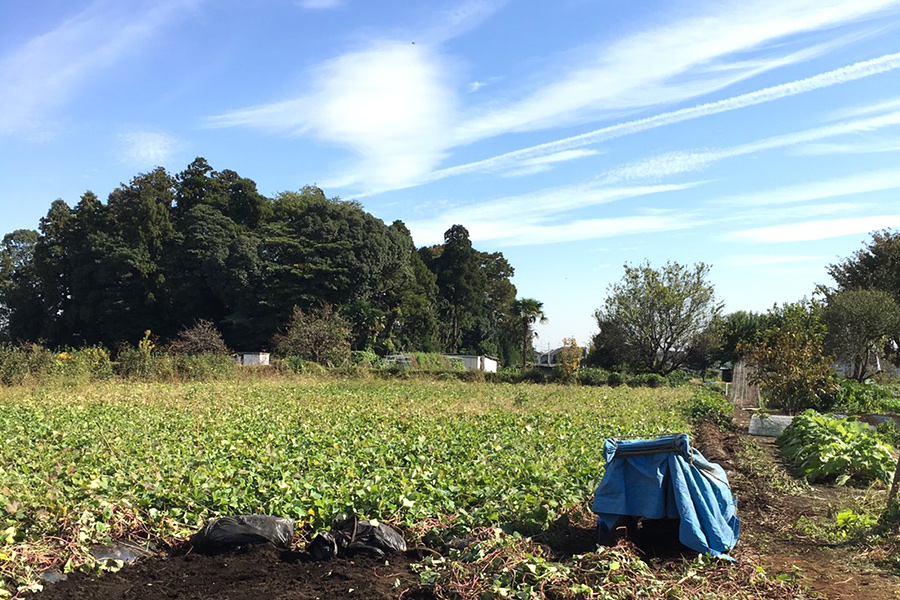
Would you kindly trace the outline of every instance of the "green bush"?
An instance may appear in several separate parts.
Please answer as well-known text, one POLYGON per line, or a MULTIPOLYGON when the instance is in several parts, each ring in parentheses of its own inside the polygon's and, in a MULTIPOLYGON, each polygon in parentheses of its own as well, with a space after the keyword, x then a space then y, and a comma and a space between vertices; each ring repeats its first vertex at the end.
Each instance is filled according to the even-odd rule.
POLYGON ((900 424, 899 424, 891 418, 877 425, 876 431, 883 441, 889 445, 900 449, 900 424))
POLYGON ((181 354, 175 355, 172 362, 175 377, 181 380, 202 380, 224 378, 232 375, 237 371, 237 366, 231 356, 226 354, 181 354))
POLYGON ((668 381, 661 375, 654 373, 644 373, 633 376, 627 384, 631 387, 642 387, 658 388, 667 385, 668 381))
POLYGON ((692 375, 690 372, 683 369, 677 369, 667 374, 666 379, 670 386, 675 387, 688 384, 692 380, 692 375))
POLYGON ((832 415, 822 415, 813 410, 807 410, 796 417, 776 441, 786 458, 797 467, 808 481, 834 481, 839 484, 852 480, 863 482, 874 480, 890 481, 895 463, 889 447, 863 423, 850 418, 839 418, 832 415))
POLYGON ((619 372, 610 372, 607 379, 607 384, 612 387, 615 387, 626 383, 627 379, 623 373, 619 372))
POLYGON ((134 379, 149 380, 154 374, 154 357, 135 348, 131 347, 126 347, 119 351, 114 368, 116 374, 127 379, 134 379))
POLYGON ((29 366, 27 354, 23 348, 9 344, 0 344, 0 383, 7 386, 19 385, 24 382, 29 373, 29 366))
POLYGON ((54 358, 50 371, 54 377, 62 378, 67 383, 81 383, 98 380, 106 380, 113 376, 113 366, 108 351, 101 346, 90 346, 80 349, 69 349, 58 352, 54 358))
POLYGON ((889 412, 895 408, 898 400, 892 387, 870 383, 860 383, 852 379, 840 378, 833 402, 828 410, 851 413, 862 412, 870 412, 874 413, 889 412))
POLYGON ((352 351, 350 361, 353 366, 372 369, 381 368, 382 366, 382 360, 376 353, 369 351, 352 351))
POLYGON ((732 414, 734 410, 734 405, 725 396, 713 389, 704 386, 696 388, 693 394, 681 407, 683 413, 691 423, 710 422, 720 427, 729 427, 732 423, 732 414))
POLYGON ((576 378, 579 383, 583 385, 600 386, 607 385, 609 374, 606 370, 599 368, 583 368, 576 372, 576 378))

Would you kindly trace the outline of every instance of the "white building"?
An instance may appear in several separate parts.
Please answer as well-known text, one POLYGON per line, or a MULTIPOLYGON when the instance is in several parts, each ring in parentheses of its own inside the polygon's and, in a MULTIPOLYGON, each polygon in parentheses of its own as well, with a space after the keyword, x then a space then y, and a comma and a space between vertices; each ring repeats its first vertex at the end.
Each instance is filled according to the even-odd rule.
POLYGON ((233 355, 236 364, 243 366, 268 366, 270 363, 270 354, 263 352, 238 352, 233 355))

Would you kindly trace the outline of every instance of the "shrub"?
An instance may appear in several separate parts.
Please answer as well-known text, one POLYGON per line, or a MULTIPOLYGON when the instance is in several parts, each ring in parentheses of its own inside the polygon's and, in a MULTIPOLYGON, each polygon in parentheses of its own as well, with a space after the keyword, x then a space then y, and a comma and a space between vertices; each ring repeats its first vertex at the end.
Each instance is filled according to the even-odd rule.
POLYGON ((208 354, 178 354, 171 359, 172 370, 176 378, 190 380, 202 380, 226 377, 233 374, 237 368, 233 358, 226 354, 208 354))
POLYGON ((219 331, 211 321, 201 319, 191 327, 181 330, 169 346, 169 352, 175 354, 190 354, 194 355, 211 354, 228 355, 229 351, 219 331))
POLYGON ((583 385, 600 386, 607 385, 609 374, 606 370, 598 368, 582 368, 576 374, 576 380, 583 385))
POLYGON ((29 373, 29 365, 26 351, 22 348, 11 344, 0 344, 0 383, 7 386, 18 385, 24 382, 29 373))
POLYGON ((786 458, 799 469, 808 481, 832 481, 842 484, 851 479, 862 482, 874 480, 890 481, 895 463, 889 447, 863 423, 850 418, 839 418, 832 415, 822 415, 813 410, 808 410, 796 417, 776 441, 786 458))
POLYGON ((697 387, 694 393, 682 406, 682 411, 691 423, 710 422, 720 427, 729 427, 732 423, 731 416, 734 410, 734 405, 723 395, 711 389, 704 387, 697 387))
POLYGON ((871 383, 860 383, 850 379, 842 378, 837 381, 837 387, 831 404, 828 408, 833 411, 850 412, 881 412, 892 409, 895 402, 895 396, 893 391, 890 387, 871 383))
POLYGON ((683 369, 678 369, 669 373, 665 378, 670 386, 675 387, 688 384, 691 381, 692 377, 691 373, 683 369))
POLYGON ((618 386, 626 383, 627 378, 623 373, 619 372, 611 372, 608 377, 607 384, 612 387, 618 386))
POLYGON ((350 342, 351 328, 349 322, 329 305, 325 305, 305 311, 295 306, 286 333, 275 336, 275 345, 282 356, 297 355, 307 360, 328 366, 340 366, 350 358, 350 342))
POLYGON ((773 324, 765 333, 762 340, 752 351, 751 359, 757 366, 757 382, 761 384, 773 405, 778 406, 793 414, 808 408, 828 410, 835 401, 836 385, 834 371, 832 367, 833 359, 823 353, 825 329, 821 319, 821 307, 813 302, 803 301, 770 311, 769 317, 773 324))
POLYGON ((309 361, 298 355, 289 355, 280 361, 281 365, 291 372, 299 374, 314 375, 318 375, 327 373, 327 369, 315 362, 309 361))
POLYGON ((668 382, 664 376, 654 373, 646 373, 642 374, 636 375, 627 383, 631 387, 638 387, 643 386, 653 388, 657 388, 665 386, 668 382))
POLYGON ((583 353, 583 349, 578 346, 575 338, 565 338, 563 341, 562 351, 557 355, 557 365, 554 370, 555 380, 565 383, 573 383, 576 379, 576 375, 582 359, 583 353))
POLYGON ((353 351, 351 354, 351 365, 367 368, 380 368, 382 365, 382 360, 376 353, 369 351, 353 351))

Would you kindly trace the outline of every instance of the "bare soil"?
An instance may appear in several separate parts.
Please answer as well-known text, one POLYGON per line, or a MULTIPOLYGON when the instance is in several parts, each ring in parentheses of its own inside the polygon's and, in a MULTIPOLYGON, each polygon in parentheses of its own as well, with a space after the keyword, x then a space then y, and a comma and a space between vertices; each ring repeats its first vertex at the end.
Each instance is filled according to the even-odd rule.
POLYGON ((804 584, 828 598, 838 600, 862 599, 883 600, 900 598, 900 575, 876 564, 863 544, 851 540, 841 543, 823 542, 822 537, 808 534, 797 524, 802 520, 823 527, 834 524, 836 512, 876 500, 882 506, 885 491, 830 485, 802 485, 782 459, 773 438, 751 436, 745 433, 750 420, 745 412, 736 418, 739 431, 723 432, 708 424, 701 426, 695 436, 695 444, 709 459, 719 463, 726 469, 733 492, 738 499, 738 511, 742 528, 736 556, 742 560, 749 560, 772 573, 795 573, 804 584))
MULTIPOLYGON (((732 554, 739 560, 762 566, 769 574, 791 573, 824 597, 839 600, 862 599, 881 600, 900 599, 900 576, 877 566, 857 545, 823 543, 796 526, 801 516, 815 523, 833 522, 835 511, 859 504, 859 496, 870 491, 830 486, 801 487, 783 463, 771 439, 747 436, 745 421, 739 431, 724 432, 711 425, 700 426, 692 441, 709 459, 722 465, 728 473, 734 494, 738 499, 742 530, 739 544, 732 554)), ((420 588, 410 565, 429 551, 415 550, 381 560, 363 556, 316 563, 303 553, 279 551, 270 546, 255 546, 210 557, 192 553, 145 558, 116 572, 97 576, 70 574, 67 580, 46 587, 39 600, 257 600, 300 600, 354 598, 427 600, 434 597, 429 590, 420 588)), ((596 538, 590 518, 574 522, 565 517, 536 539, 551 547, 559 557, 593 550, 596 538)), ((666 559, 678 560, 692 552, 678 544, 665 543, 665 536, 650 536, 643 547, 652 569, 666 569, 666 559)))

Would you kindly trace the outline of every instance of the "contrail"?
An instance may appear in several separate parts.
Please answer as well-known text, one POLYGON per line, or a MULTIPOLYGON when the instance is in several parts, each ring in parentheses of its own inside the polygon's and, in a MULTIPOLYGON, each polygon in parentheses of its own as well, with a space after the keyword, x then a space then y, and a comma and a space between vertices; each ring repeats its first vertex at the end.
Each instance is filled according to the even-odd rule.
POLYGON ((502 154, 486 159, 434 171, 420 183, 426 183, 468 173, 495 169, 513 161, 531 159, 551 153, 578 148, 662 126, 760 104, 860 79, 900 68, 900 53, 894 53, 840 68, 810 77, 717 101, 668 112, 653 116, 606 127, 582 134, 502 154))

